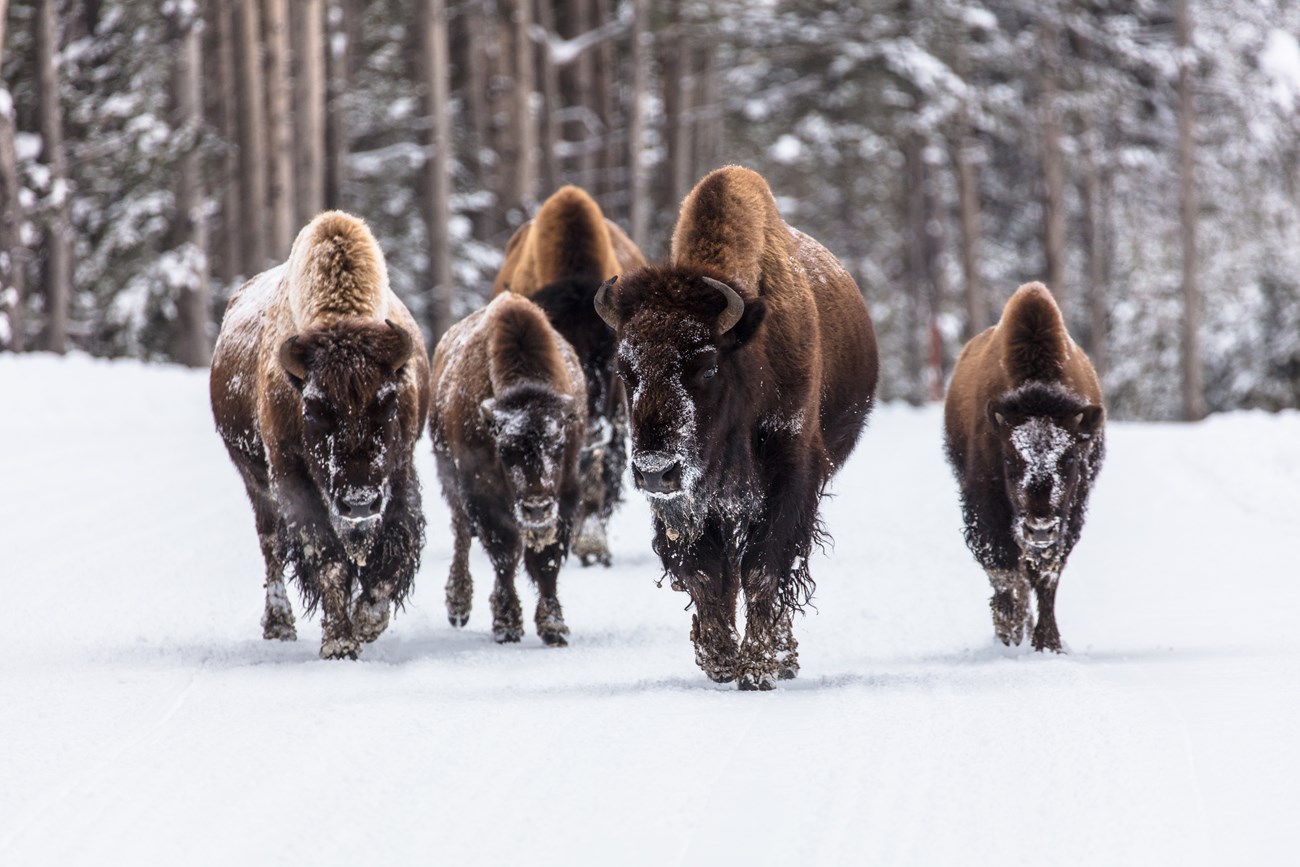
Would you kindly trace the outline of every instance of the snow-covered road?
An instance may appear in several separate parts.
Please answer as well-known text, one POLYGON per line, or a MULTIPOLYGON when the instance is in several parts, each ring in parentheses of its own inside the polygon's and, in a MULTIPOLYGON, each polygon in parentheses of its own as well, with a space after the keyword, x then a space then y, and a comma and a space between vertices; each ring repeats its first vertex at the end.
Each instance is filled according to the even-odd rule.
POLYGON ((442 599, 451 542, 426 437, 418 447, 430 536, 412 604, 358 663, 319 661, 319 621, 300 621, 296 644, 261 641, 262 565, 245 496, 209 419, 205 373, 76 358, 0 356, 0 574, 7 639, 0 669, 0 865, 16 865, 706 864, 1258 864, 1290 862, 1300 846, 1300 641, 1293 626, 1300 612, 1300 415, 1234 414, 1194 426, 1113 424, 1088 526, 1062 581, 1057 612, 1069 655, 1047 656, 994 646, 984 577, 962 545, 954 484, 941 455, 939 408, 881 407, 823 509, 836 545, 814 563, 818 610, 797 623, 803 676, 769 694, 713 686, 693 664, 685 596, 657 587, 647 508, 634 494, 615 519, 613 569, 566 567, 559 580, 572 646, 546 650, 531 631, 521 646, 495 646, 486 615, 489 568, 475 550, 475 610, 465 631, 447 626, 442 599))

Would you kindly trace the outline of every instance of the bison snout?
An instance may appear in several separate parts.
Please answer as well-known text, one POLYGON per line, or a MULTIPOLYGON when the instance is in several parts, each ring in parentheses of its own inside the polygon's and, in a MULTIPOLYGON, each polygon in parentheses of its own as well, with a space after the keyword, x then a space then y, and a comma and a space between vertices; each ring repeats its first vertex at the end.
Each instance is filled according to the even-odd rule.
POLYGON ((681 461, 673 458, 665 459, 659 456, 639 456, 633 459, 634 482, 639 489, 651 494, 670 495, 681 491, 682 471, 681 461))
POLYGON ((556 516, 556 503, 553 499, 532 498, 520 502, 520 513, 525 522, 537 525, 550 523, 556 516))
POLYGON ((1025 518, 1024 523, 1024 532, 1025 540, 1034 547, 1048 547, 1056 543, 1059 536, 1060 522, 1058 518, 1025 518))
POLYGON ((339 495, 335 499, 335 507, 340 517, 352 521, 365 521, 379 516, 382 511, 384 505, 382 492, 377 490, 354 489, 339 495))

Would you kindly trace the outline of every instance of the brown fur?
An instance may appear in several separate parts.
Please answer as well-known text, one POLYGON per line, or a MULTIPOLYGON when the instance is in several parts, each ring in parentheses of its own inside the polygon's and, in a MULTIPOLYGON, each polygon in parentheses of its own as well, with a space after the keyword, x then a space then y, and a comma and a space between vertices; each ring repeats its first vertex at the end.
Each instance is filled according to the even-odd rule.
POLYGON ((996 632, 1003 643, 1018 643, 1031 628, 1035 649, 1061 649, 1054 611, 1056 582, 1080 534, 1090 490, 1104 455, 1104 413, 1098 377, 1084 352, 1069 338, 1060 311, 1047 288, 1038 282, 1022 285, 1007 303, 999 323, 971 339, 957 360, 945 405, 945 442, 947 455, 960 484, 968 547, 986 570, 995 592, 992 604, 996 632), (1021 448, 1013 440, 1013 432, 1022 427, 1056 436, 1061 444, 1057 461, 1031 485, 1023 455, 1028 434, 1021 434, 1021 448), (1026 540, 1026 520, 1055 523, 1055 542, 1039 548, 1026 540), (1039 622, 1035 629, 1028 602, 1031 587, 1037 594, 1039 622))
POLYGON ((676 459, 683 488, 674 498, 655 498, 655 548, 674 584, 690 593, 697 612, 692 634, 700 666, 715 680, 739 679, 744 687, 770 688, 774 679, 798 671, 790 613, 805 604, 813 589, 807 561, 818 532, 818 507, 825 484, 852 451, 873 404, 878 362, 873 328, 861 294, 848 272, 819 243, 784 224, 765 180, 753 171, 731 165, 703 178, 681 206, 669 267, 645 267, 627 275, 607 293, 606 303, 619 338, 621 374, 635 397, 631 406, 634 470, 639 478, 676 459), (727 299, 704 278, 726 282, 745 302, 739 322, 725 332, 717 327, 727 299), (736 646, 735 601, 740 588, 745 592, 748 615, 744 643, 736 646))
POLYGON ((323 656, 356 656, 358 639, 371 641, 386 625, 390 602, 402 603, 417 569, 424 528, 411 452, 429 410, 428 367, 420 329, 389 286, 382 252, 363 221, 340 212, 326 212, 303 228, 286 263, 249 280, 231 299, 213 357, 210 394, 217 427, 246 484, 267 564, 265 637, 288 638, 297 634, 283 588, 285 566, 291 568, 309 607, 324 605, 323 656), (333 505, 360 480, 389 490, 377 530, 363 539, 342 533, 333 505), (318 415, 339 426, 332 436, 342 451, 323 461, 318 415), (305 394, 315 420, 306 422, 305 394), (386 399, 380 392, 391 383, 396 390, 386 399), (359 586, 355 612, 346 610, 359 586))
POLYGON ((569 534, 578 499, 578 461, 586 424, 585 383, 577 357, 538 307, 520 296, 506 293, 451 328, 435 349, 432 376, 434 399, 429 425, 443 493, 452 513, 455 552, 447 587, 448 617, 455 627, 467 623, 472 595, 468 561, 470 537, 478 535, 496 569, 496 585, 492 598, 494 633, 498 641, 517 641, 523 635, 514 578, 521 554, 539 592, 536 626, 546 644, 563 645, 567 631, 556 592, 558 569, 568 552, 569 534), (525 503, 542 499, 555 504, 555 519, 548 528, 529 527, 524 520, 525 503))
POLYGON ((580 357, 587 384, 587 412, 590 425, 582 458, 582 494, 573 547, 584 565, 611 562, 605 527, 621 495, 626 465, 626 413, 623 394, 613 369, 614 337, 595 312, 592 301, 601 283, 646 262, 640 252, 623 231, 604 218, 597 203, 579 187, 565 185, 544 202, 533 219, 518 230, 507 246, 505 261, 496 279, 494 295, 510 290, 536 302, 580 357))

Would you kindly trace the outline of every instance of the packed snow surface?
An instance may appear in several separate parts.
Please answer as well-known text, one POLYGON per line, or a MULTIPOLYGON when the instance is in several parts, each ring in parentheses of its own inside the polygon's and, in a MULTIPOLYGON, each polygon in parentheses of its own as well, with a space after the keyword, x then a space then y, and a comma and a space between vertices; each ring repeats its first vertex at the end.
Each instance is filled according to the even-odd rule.
MULTIPOLYGON (((962 544, 955 484, 942 458, 939 408, 880 407, 823 508, 836 545, 813 561, 817 611, 796 622, 803 675, 771 693, 741 693, 709 682, 693 663, 685 596, 657 586, 647 506, 633 490, 611 527, 614 568, 564 567, 559 584, 572 646, 546 650, 531 629, 521 645, 495 646, 488 614, 489 566, 476 548, 474 610, 466 630, 448 626, 442 600, 452 543, 426 437, 418 445, 429 537, 413 600, 357 663, 318 660, 319 620, 300 620, 297 643, 262 641, 263 569, 249 505, 210 420, 205 373, 76 358, 1 356, 0 361, 0 581, 5 591, 6 657, 0 668, 0 865, 465 864, 903 864, 1206 865, 1290 862, 1300 844, 1300 638, 1294 625, 1300 612, 1300 414, 1234 414, 1191 426, 1112 423, 1087 527, 1061 582, 1057 612, 1069 654, 1044 655, 994 644, 985 579, 962 544)), ((536 597, 520 577, 526 612, 536 597)))

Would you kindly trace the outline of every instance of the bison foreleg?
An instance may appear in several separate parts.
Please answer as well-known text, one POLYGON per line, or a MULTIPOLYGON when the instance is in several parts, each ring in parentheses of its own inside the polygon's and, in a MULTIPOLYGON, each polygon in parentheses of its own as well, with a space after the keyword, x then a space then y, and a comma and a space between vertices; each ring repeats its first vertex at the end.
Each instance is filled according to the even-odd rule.
POLYGON ((447 583, 445 600, 448 619, 451 625, 458 628, 465 626, 468 621, 471 610, 473 586, 469 566, 469 556, 472 537, 468 518, 457 508, 453 507, 452 527, 454 538, 453 558, 447 583))
POLYGON ((322 640, 320 656, 327 659, 356 659, 360 652, 360 645, 354 632, 348 610, 349 594, 349 583, 348 568, 344 563, 333 562, 322 565, 318 574, 322 612, 322 640))
POLYGON ((536 585, 539 595, 535 616, 535 623, 538 634, 546 645, 556 647, 567 646, 567 636, 570 631, 564 621, 562 608, 557 595, 557 585, 558 573, 564 552, 562 542, 557 542, 540 549, 527 549, 524 556, 526 568, 536 585))
MULTIPOLYGON (((691 596, 696 609, 692 622, 691 638, 694 645, 696 663, 712 681, 719 683, 729 683, 735 680, 740 661, 739 639, 735 626, 735 608, 737 589, 725 575, 712 576, 701 573, 681 579, 691 596)), ((679 578, 674 576, 674 586, 679 578)))
POLYGON ((264 639, 289 641, 297 639, 295 619, 290 601, 287 595, 284 577, 284 561, 276 547, 277 543, 276 536, 272 533, 258 534, 266 566, 265 591, 265 607, 261 622, 264 639))
POLYGON ((760 574, 745 580, 746 606, 746 632, 741 648, 739 688, 743 690, 768 690, 774 688, 776 680, 796 678, 799 668, 796 641, 793 636, 792 613, 789 608, 780 604, 770 580, 760 574))
POLYGON ((1027 632, 1033 630, 1033 616, 1029 606, 1029 580, 1018 570, 1003 570, 989 569, 988 574, 994 593, 990 603, 996 636, 1007 646, 1021 644, 1027 632))
POLYGON ((508 554, 489 551, 496 571, 496 582, 489 600, 493 617, 493 638, 499 643, 517 643, 523 638, 522 610, 515 586, 515 577, 519 560, 518 549, 508 554))
POLYGON ((1033 633, 1033 645, 1036 651, 1049 650, 1055 652, 1062 652, 1060 636, 1054 612, 1055 597, 1058 581, 1058 573, 1050 572, 1035 577, 1034 586, 1037 598, 1038 623, 1033 633))

